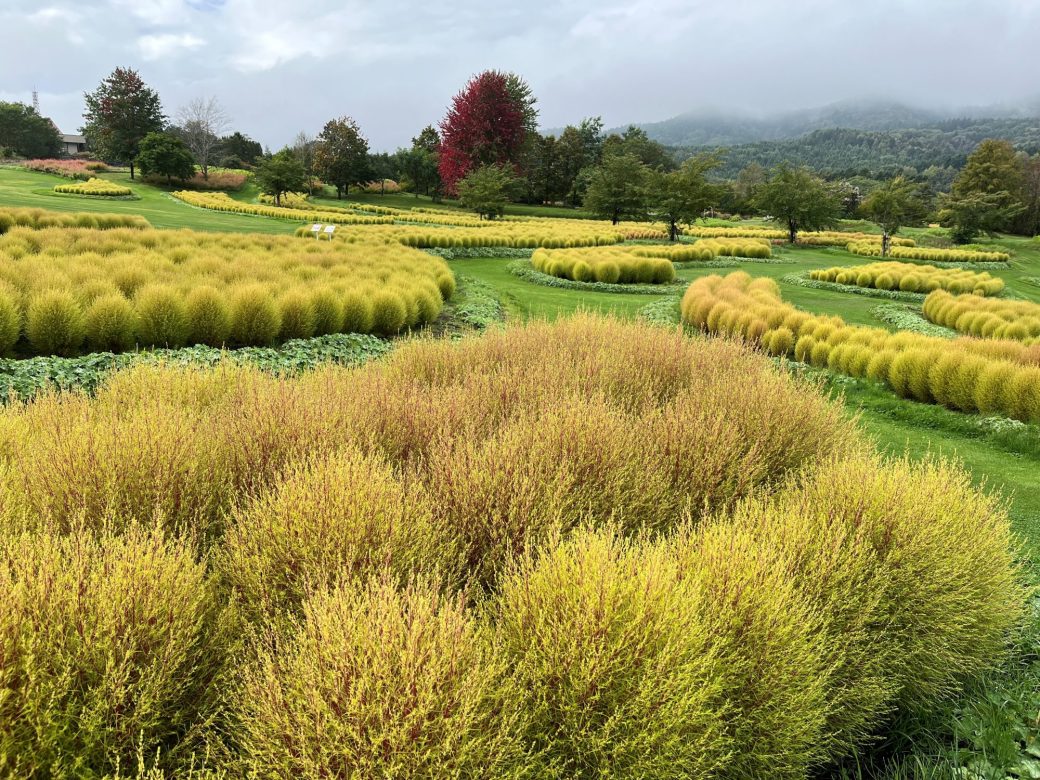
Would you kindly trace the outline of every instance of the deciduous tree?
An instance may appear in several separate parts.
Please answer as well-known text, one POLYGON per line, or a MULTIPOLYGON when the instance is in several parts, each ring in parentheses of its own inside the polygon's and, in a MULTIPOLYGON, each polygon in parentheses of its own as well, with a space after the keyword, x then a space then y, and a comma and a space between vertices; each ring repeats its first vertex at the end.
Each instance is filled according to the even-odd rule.
POLYGON ((134 166, 142 139, 150 133, 163 131, 166 123, 158 93, 148 87, 135 70, 117 67, 92 93, 85 93, 86 110, 84 114, 85 124, 82 129, 92 147, 106 160, 128 163, 130 167, 130 179, 134 178, 134 166))
POLYGON ((700 154, 686 160, 679 170, 668 173, 654 171, 650 174, 648 187, 650 204, 654 216, 668 225, 670 241, 677 241, 680 224, 691 224, 702 215, 707 208, 716 204, 721 195, 721 186, 709 182, 706 176, 707 172, 719 166, 721 160, 717 154, 700 154))
POLYGON ((777 221, 786 225, 790 242, 795 243, 799 230, 819 230, 833 225, 837 220, 841 210, 840 200, 828 184, 805 168, 795 168, 785 163, 776 167, 767 181, 760 186, 754 200, 756 207, 777 221))
POLYGON ((328 121, 317 138, 314 150, 314 169, 322 179, 336 188, 338 199, 349 193, 350 185, 358 185, 367 181, 369 177, 368 164, 368 142, 362 135, 356 122, 347 116, 328 121))
POLYGON ((537 120, 536 102, 528 84, 516 74, 493 71, 485 71, 471 79, 460 93, 456 95, 447 115, 441 124, 441 140, 438 163, 440 176, 445 189, 450 194, 456 194, 458 183, 474 168, 490 165, 509 165, 515 167, 523 154, 525 143, 536 128, 537 120))
POLYGON ((185 182, 195 175, 195 161, 189 148, 180 138, 168 133, 149 133, 140 141, 137 163, 143 176, 157 175, 166 177, 168 185, 175 178, 185 182))
POLYGON ((457 184, 457 188, 460 201, 466 207, 478 213, 481 217, 490 219, 503 214, 505 206, 511 200, 511 190, 515 185, 515 177, 510 168, 502 165, 486 165, 473 170, 457 184))
POLYGON ((882 257, 888 255, 892 236, 896 235, 903 226, 917 224, 923 221, 928 212, 928 205, 919 185, 901 176, 893 179, 874 190, 865 198, 860 207, 861 214, 882 228, 882 257))
POLYGON ((209 167, 216 164, 218 155, 221 151, 220 134, 226 131, 230 123, 230 118, 215 97, 204 98, 200 97, 192 100, 178 110, 177 120, 181 137, 191 152, 200 168, 204 179, 208 179, 209 167))
POLYGON ((254 178, 261 191, 275 198, 276 205, 280 205, 281 195, 287 192, 298 192, 304 189, 307 177, 305 170, 293 152, 291 148, 286 148, 271 156, 260 160, 254 173, 254 178))
POLYGON ((615 225, 622 220, 645 218, 647 209, 647 186, 650 170, 633 154, 615 154, 605 157, 602 164, 592 171, 585 199, 585 207, 595 214, 609 220, 615 225))

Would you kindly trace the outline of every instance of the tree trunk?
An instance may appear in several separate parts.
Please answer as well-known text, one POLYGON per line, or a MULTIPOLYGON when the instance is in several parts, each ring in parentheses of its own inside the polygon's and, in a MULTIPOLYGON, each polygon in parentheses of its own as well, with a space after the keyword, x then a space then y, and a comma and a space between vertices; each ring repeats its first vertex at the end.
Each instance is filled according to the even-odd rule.
POLYGON ((883 232, 882 239, 882 257, 887 257, 889 252, 890 246, 890 237, 887 231, 883 232))
POLYGON ((276 200, 276 206, 280 206, 280 197, 281 193, 277 192, 275 196, 276 200))
POLYGON ((617 225, 619 221, 619 216, 616 210, 612 215, 612 225, 617 225))
POLYGON ((134 180, 135 168, 134 163, 132 160, 130 163, 130 176, 131 180, 134 180))
POLYGON ((673 242, 677 241, 677 226, 675 220, 670 220, 669 225, 669 241, 673 242))
POLYGON ((788 227, 789 241, 792 245, 796 242, 797 234, 797 226, 794 221, 789 221, 788 227))
POLYGON ((201 168, 204 179, 208 181, 208 165, 202 165, 201 168))

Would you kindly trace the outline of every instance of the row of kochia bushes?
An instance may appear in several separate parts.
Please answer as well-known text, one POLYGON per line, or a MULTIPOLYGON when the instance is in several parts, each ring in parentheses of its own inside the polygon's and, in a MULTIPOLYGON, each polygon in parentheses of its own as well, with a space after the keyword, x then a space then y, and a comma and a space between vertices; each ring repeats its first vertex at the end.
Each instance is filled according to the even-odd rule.
POLYGON ((1024 607, 1007 515, 952 465, 879 460, 834 404, 741 346, 615 321, 582 318, 495 333, 478 340, 409 343, 381 363, 279 379, 247 369, 139 368, 115 375, 95 394, 45 397, 0 411, 5 476, 0 489, 0 773, 20 777, 100 776, 144 764, 180 778, 192 762, 227 777, 505 777, 804 778, 863 748, 897 719, 927 712, 1000 664, 1024 607))
MULTIPOLYGON (((930 262, 1006 262, 1010 260, 1010 255, 1005 252, 953 249, 944 249, 895 245, 888 250, 888 257, 898 260, 903 259, 918 260, 930 262)), ((859 255, 881 257, 881 244, 875 242, 856 240, 848 243, 846 247, 849 252, 859 255)))
POLYGON ((291 220, 354 225, 368 225, 389 224, 393 223, 393 218, 324 211, 319 208, 288 208, 248 203, 236 200, 223 192, 202 192, 182 190, 171 193, 174 197, 189 205, 210 210, 291 220))
POLYGON ((980 296, 997 296, 1004 290, 1005 284, 1003 280, 992 276, 987 272, 978 272, 965 269, 945 269, 932 266, 888 261, 858 266, 811 270, 810 279, 881 290, 897 290, 916 293, 929 293, 936 290, 945 290, 956 294, 969 293, 980 296))
POLYGON ((303 243, 287 237, 209 234, 185 231, 121 230, 100 231, 55 228, 35 231, 17 228, 0 237, 0 352, 67 355, 81 351, 122 351, 140 347, 176 347, 198 343, 214 346, 254 346, 339 332, 394 334, 403 328, 431 324, 455 289, 454 275, 442 259, 399 246, 321 242, 303 243))
POLYGON ((772 251, 770 241, 763 239, 733 238, 720 238, 716 239, 702 239, 692 244, 682 243, 678 244, 642 246, 632 249, 635 253, 653 257, 665 257, 674 262, 707 261, 720 256, 746 257, 763 259, 771 257, 772 251))
MULTIPOLYGON (((342 205, 314 204, 307 193, 289 192, 282 194, 280 208, 287 209, 317 211, 350 215, 374 215, 390 217, 395 221, 403 221, 437 225, 480 228, 489 227, 494 223, 463 213, 455 212, 421 212, 415 213, 409 210, 346 201, 342 205)), ((261 194, 258 199, 261 204, 269 206, 276 206, 274 196, 261 194)))
MULTIPOLYGON (((693 225, 683 228, 684 235, 702 238, 754 238, 779 241, 788 239, 788 231, 779 229, 756 226, 710 227, 693 225)), ((858 232, 830 231, 802 231, 797 234, 797 243, 816 246, 845 246, 850 242, 864 242, 877 245, 880 250, 882 235, 858 232)), ((889 240, 893 246, 913 247, 916 243, 911 238, 893 237, 889 240)))
POLYGON ((964 338, 952 340, 906 332, 893 333, 882 329, 848 325, 840 317, 811 315, 783 302, 776 282, 767 278, 752 279, 747 273, 739 272, 723 277, 714 275, 696 280, 686 291, 681 304, 683 321, 713 333, 735 336, 759 343, 772 354, 791 358, 855 377, 866 377, 885 383, 900 396, 964 411, 1000 415, 1024 421, 1040 422, 1040 346, 1027 346, 1021 342, 964 338))
POLYGON ((924 303, 923 310, 926 317, 932 322, 971 336, 995 339, 1009 339, 1033 344, 1040 341, 1040 304, 1017 300, 982 300, 975 296, 967 295, 956 296, 943 292, 929 294, 924 303))
MULTIPOLYGON (((805 231, 797 233, 797 243, 814 246, 845 246, 851 242, 865 244, 871 247, 877 247, 879 255, 883 235, 858 232, 828 231, 805 231)), ((899 237, 890 237, 890 246, 895 247, 914 247, 916 242, 912 239, 899 237)))
POLYGON ((59 193, 94 196, 113 197, 128 196, 133 194, 130 188, 97 178, 91 178, 86 181, 69 184, 56 185, 53 190, 59 193))
POLYGON ((0 208, 0 236, 17 226, 32 229, 41 229, 59 227, 73 227, 105 230, 120 228, 129 228, 142 229, 151 227, 150 223, 143 217, 137 215, 96 213, 85 212, 79 213, 58 212, 33 208, 0 208))
POLYGON ((598 247, 593 249, 576 249, 556 250, 538 249, 532 254, 531 262, 536 270, 549 275, 581 282, 598 282, 610 284, 663 284, 675 281, 675 267, 670 259, 640 255, 625 248, 613 247, 598 247))
MULTIPOLYGON (((608 246, 632 239, 663 238, 665 234, 631 226, 599 224, 584 220, 553 220, 550 225, 532 222, 495 222, 478 229, 444 227, 440 228, 415 225, 391 225, 353 226, 335 231, 335 240, 364 243, 378 241, 420 248, 508 247, 513 248, 568 248, 608 246)), ((313 237, 308 224, 295 230, 296 237, 313 237)))

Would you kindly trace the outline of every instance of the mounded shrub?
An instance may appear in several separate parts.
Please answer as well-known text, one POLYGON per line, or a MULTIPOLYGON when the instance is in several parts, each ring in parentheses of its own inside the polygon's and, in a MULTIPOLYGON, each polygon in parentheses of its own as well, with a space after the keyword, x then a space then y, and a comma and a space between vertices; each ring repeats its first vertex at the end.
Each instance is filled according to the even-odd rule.
MULTIPOLYGON (((408 316, 407 306, 397 294, 392 291, 378 291, 371 298, 372 318, 372 330, 377 333, 385 335, 392 335, 397 333, 405 326, 408 316)), ((356 322, 361 322, 361 315, 351 312, 345 313, 345 325, 348 314, 356 322)))
POLYGON ((0 535, 0 681, 5 694, 0 699, 0 772, 13 777, 111 776, 118 769, 136 766, 139 758, 173 772, 190 764, 192 751, 203 752, 198 732, 221 706, 210 686, 221 672, 230 640, 212 582, 188 545, 153 532, 131 530, 125 534, 103 533, 96 538, 82 530, 63 537, 46 533, 0 535))
POLYGON ((401 484, 387 465, 350 449, 331 455, 323 454, 291 467, 278 483, 236 511, 227 529, 216 567, 250 620, 264 624, 300 614, 304 600, 314 591, 330 589, 342 582, 358 582, 375 575, 385 575, 402 584, 417 573, 453 581, 460 567, 456 543, 435 522, 431 509, 421 492, 401 484))
POLYGON ((21 334, 22 326, 22 316, 15 296, 12 291, 0 284, 0 355, 8 353, 16 344, 21 334))
POLYGON ((278 337, 279 341, 300 338, 309 338, 314 335, 316 318, 312 304, 308 295, 300 290, 290 290, 279 297, 278 304, 280 309, 281 327, 278 337))
POLYGON ((204 286, 190 290, 185 299, 185 306, 190 325, 188 342, 192 344, 203 344, 215 347, 222 347, 227 342, 231 329, 232 320, 230 307, 224 295, 212 287, 204 286))
POLYGON ((117 352, 132 349, 136 343, 138 328, 137 316, 132 305, 120 293, 111 293, 97 298, 87 307, 84 318, 87 344, 91 350, 117 352))
POLYGON ((268 346, 274 343, 281 328, 281 313, 276 303, 265 289, 258 285, 240 287, 233 291, 231 297, 231 328, 230 337, 236 344, 254 346, 268 346))
POLYGON ((385 582, 365 588, 341 588, 317 595, 304 606, 304 620, 296 634, 271 650, 261 649, 258 659, 245 669, 232 706, 239 726, 235 734, 242 777, 256 772, 282 777, 501 777, 514 762, 518 747, 511 735, 515 714, 501 705, 500 693, 505 667, 484 631, 459 598, 444 596, 421 584, 401 592, 385 582))
POLYGON ((618 541, 609 532, 583 533, 535 560, 526 559, 503 581, 495 612, 499 649, 511 674, 505 711, 519 713, 520 743, 528 749, 524 762, 533 776, 595 776, 681 778, 711 776, 724 766, 732 747, 719 707, 724 692, 718 671, 723 661, 711 644, 712 638, 679 587, 679 575, 674 560, 661 549, 645 549, 618 541))
POLYGON ((187 342, 191 326, 187 308, 182 294, 173 287, 160 285, 148 285, 138 291, 134 299, 134 306, 137 314, 138 330, 138 341, 141 345, 174 348, 184 346, 187 342))
POLYGON ((69 291, 53 289, 41 293, 31 299, 28 306, 26 321, 26 336, 33 349, 43 354, 71 355, 75 353, 82 344, 86 335, 83 313, 78 303, 69 291))
POLYGON ((341 332, 344 328, 344 306, 338 295, 331 288, 318 288, 312 295, 311 303, 314 314, 314 333, 318 336, 341 332))
POLYGON ((595 279, 597 282, 614 284, 618 282, 621 274, 620 269, 616 263, 608 261, 596 265, 594 269, 595 279))

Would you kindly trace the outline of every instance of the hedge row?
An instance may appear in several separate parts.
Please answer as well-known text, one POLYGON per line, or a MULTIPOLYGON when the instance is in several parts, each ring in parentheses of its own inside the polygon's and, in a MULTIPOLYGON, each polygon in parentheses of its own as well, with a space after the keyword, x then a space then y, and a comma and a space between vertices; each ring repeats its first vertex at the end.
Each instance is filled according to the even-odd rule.
POLYGON ((744 239, 721 238, 717 239, 703 239, 691 244, 655 245, 639 246, 632 249, 633 253, 641 256, 666 258, 674 262, 685 262, 711 260, 721 256, 765 259, 771 257, 771 244, 766 239, 744 239))
POLYGON ((785 274, 780 280, 786 284, 791 284, 806 288, 827 290, 887 300, 920 303, 924 298, 924 294, 902 291, 897 289, 893 290, 880 289, 820 280, 811 278, 804 273, 785 274))
POLYGON ((612 283, 593 281, 576 281, 565 277, 555 276, 539 271, 528 260, 518 260, 508 264, 506 268, 511 274, 531 283, 554 288, 590 292, 657 295, 665 294, 674 288, 675 284, 631 283, 612 283))
MULTIPOLYGON (((910 247, 896 245, 889 249, 888 256, 895 259, 907 259, 937 262, 984 262, 988 263, 997 262, 1006 262, 1010 260, 1010 254, 1003 252, 994 252, 971 250, 945 249, 939 249, 920 247, 910 247)), ((848 243, 846 248, 850 253, 866 256, 881 256, 881 244, 856 240, 848 243)))
POLYGON ((1025 421, 1040 421, 1040 347, 1029 347, 1014 341, 949 340, 904 332, 894 334, 886 330, 847 325, 841 318, 810 315, 782 302, 775 280, 754 279, 742 271, 725 277, 713 276, 697 279, 685 293, 682 306, 684 321, 711 332, 739 336, 756 342, 773 355, 793 356, 797 360, 858 377, 865 376, 885 383, 898 395, 963 411, 996 414, 1025 421))
POLYGON ((453 275, 443 260, 399 246, 315 243, 305 245, 288 237, 266 237, 163 231, 94 231, 74 229, 15 230, 0 237, 0 353, 17 348, 24 353, 70 355, 85 347, 89 351, 124 351, 140 347, 177 347, 193 344, 216 346, 267 346, 286 340, 342 332, 390 334, 434 321, 456 286, 453 275))
POLYGON ((956 296, 940 291, 929 295, 924 304, 924 314, 931 321, 962 333, 984 338, 1005 339, 1034 343, 1040 342, 1040 305, 1029 301, 1007 300, 983 300, 973 295, 962 295, 956 296))
POLYGON ((889 261, 849 267, 835 267, 810 271, 810 278, 839 284, 884 290, 897 290, 913 293, 927 293, 941 289, 956 293, 972 293, 983 296, 999 295, 1004 289, 1004 281, 987 273, 964 270, 942 269, 926 265, 919 265, 889 261))
MULTIPOLYGON (((361 226, 335 231, 334 240, 370 244, 376 242, 402 245, 418 248, 476 248, 480 247, 537 248, 570 248, 607 246, 623 242, 631 236, 629 232, 584 220, 558 220, 559 224, 544 225, 525 222, 493 222, 480 229, 423 227, 419 225, 391 225, 361 226)), ((314 239, 308 224, 294 231, 297 237, 314 239)))
POLYGON ((5 476, 0 504, 0 723, 0 773, 19 777, 108 776, 142 761, 178 778, 201 760, 231 777, 628 777, 801 778, 817 775, 883 733, 890 720, 936 706, 998 665, 1025 605, 1006 512, 952 465, 878 460, 842 412, 814 390, 739 346, 632 323, 580 317, 458 341, 406 343, 385 360, 356 369, 329 368, 290 379, 225 366, 206 372, 149 366, 115 374, 94 396, 45 397, 0 411, 5 476))
MULTIPOLYGON (((879 255, 882 241, 882 235, 857 232, 829 231, 806 231, 798 233, 797 242, 805 245, 822 246, 845 246, 851 242, 861 243, 872 247, 876 245, 879 255)), ((891 247, 914 247, 916 242, 912 239, 892 236, 890 240, 891 247)))
POLYGON ((132 195, 132 189, 97 178, 91 178, 86 181, 72 184, 56 185, 53 190, 60 193, 95 196, 119 197, 132 195))
POLYGON ((0 236, 14 228, 21 227, 37 230, 59 227, 70 227, 106 230, 121 228, 129 228, 142 229, 151 227, 150 223, 143 217, 136 215, 96 213, 75 213, 57 212, 32 208, 10 208, 0 207, 0 236))
POLYGON ((318 209, 289 208, 247 203, 235 200, 223 192, 202 192, 182 190, 171 193, 173 197, 189 205, 210 210, 291 220, 351 225, 368 225, 391 224, 394 219, 386 217, 374 217, 325 211, 318 209))
POLYGON ((607 247, 592 249, 554 250, 537 249, 532 255, 531 263, 539 272, 552 276, 579 282, 597 282, 605 284, 666 284, 675 280, 675 270, 671 261, 665 258, 649 256, 624 249, 607 247))

